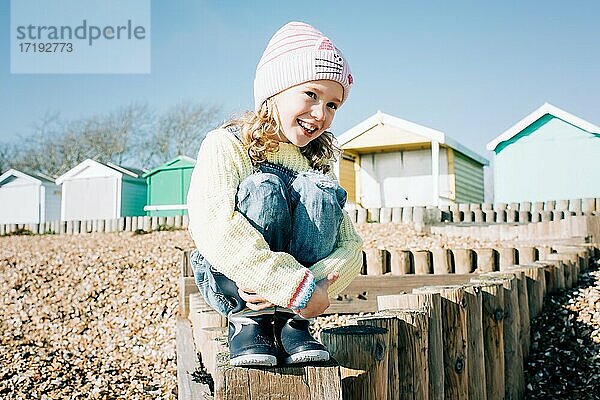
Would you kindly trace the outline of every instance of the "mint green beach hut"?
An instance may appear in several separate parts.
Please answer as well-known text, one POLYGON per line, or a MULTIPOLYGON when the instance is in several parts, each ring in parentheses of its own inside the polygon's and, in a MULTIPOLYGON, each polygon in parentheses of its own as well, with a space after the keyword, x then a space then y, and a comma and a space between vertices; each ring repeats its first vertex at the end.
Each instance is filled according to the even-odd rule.
POLYGON ((547 103, 543 105, 487 144, 487 149, 494 152, 494 201, 504 203, 586 198, 600 198, 600 127, 547 103))
POLYGON ((166 216, 187 215, 186 199, 191 177, 192 171, 196 163, 194 159, 181 155, 172 160, 151 170, 143 175, 147 182, 147 204, 144 208, 148 215, 153 216, 166 216))

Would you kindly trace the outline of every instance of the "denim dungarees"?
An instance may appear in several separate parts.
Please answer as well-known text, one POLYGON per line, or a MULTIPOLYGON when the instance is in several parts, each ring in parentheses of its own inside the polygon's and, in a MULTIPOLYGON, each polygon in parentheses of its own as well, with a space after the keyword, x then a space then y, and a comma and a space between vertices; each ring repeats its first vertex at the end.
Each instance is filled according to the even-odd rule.
MULTIPOLYGON (((339 184, 324 174, 316 171, 296 172, 282 166, 267 162, 261 162, 255 172, 241 181, 236 196, 236 210, 246 217, 250 224, 262 234, 272 251, 288 253, 307 268, 329 255, 335 247, 347 194, 339 184)), ((214 274, 221 274, 202 256, 198 250, 194 250, 190 256, 196 283, 206 302, 218 312, 226 316, 232 311, 233 305, 223 293, 214 278, 214 274)), ((239 139, 239 128, 231 127, 227 129, 239 139)))

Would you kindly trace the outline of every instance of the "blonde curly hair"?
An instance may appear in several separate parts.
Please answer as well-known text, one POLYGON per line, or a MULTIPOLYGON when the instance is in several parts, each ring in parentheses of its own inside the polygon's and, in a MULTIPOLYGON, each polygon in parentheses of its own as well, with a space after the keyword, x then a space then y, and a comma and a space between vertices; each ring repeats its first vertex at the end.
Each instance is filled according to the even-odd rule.
MULTIPOLYGON (((249 111, 239 117, 233 119, 223 125, 224 128, 238 126, 241 130, 241 139, 254 165, 266 161, 268 154, 277 152, 279 144, 278 137, 283 137, 283 132, 278 120, 277 111, 273 100, 270 98, 265 101, 257 112, 249 111)), ((342 154, 342 150, 337 146, 335 138, 331 132, 326 131, 299 150, 307 158, 312 168, 323 173, 331 172, 332 163, 342 154)))

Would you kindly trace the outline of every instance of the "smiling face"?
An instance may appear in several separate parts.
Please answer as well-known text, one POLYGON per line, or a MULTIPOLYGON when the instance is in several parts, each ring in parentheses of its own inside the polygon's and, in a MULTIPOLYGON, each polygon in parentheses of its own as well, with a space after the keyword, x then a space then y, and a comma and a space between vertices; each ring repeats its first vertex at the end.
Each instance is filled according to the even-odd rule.
POLYGON ((330 127, 337 109, 340 105, 343 97, 343 87, 337 82, 329 80, 317 80, 307 82, 287 89, 273 97, 278 113, 280 126, 284 136, 277 139, 283 142, 289 142, 299 147, 303 147, 319 136, 330 127))

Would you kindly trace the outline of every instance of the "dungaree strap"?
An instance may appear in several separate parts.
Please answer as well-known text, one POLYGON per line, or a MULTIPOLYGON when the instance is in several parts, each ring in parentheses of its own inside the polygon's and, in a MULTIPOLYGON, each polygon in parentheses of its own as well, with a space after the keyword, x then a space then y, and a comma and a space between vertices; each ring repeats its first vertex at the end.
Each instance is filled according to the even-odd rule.
MULTIPOLYGON (((260 171, 264 173, 273 173, 279 176, 286 184, 288 188, 296 177, 298 173, 290 169, 277 164, 272 163, 267 161, 265 161, 258 164, 257 166, 260 171)), ((230 126, 225 128, 230 132, 243 144, 241 137, 241 128, 238 126, 230 126)))

